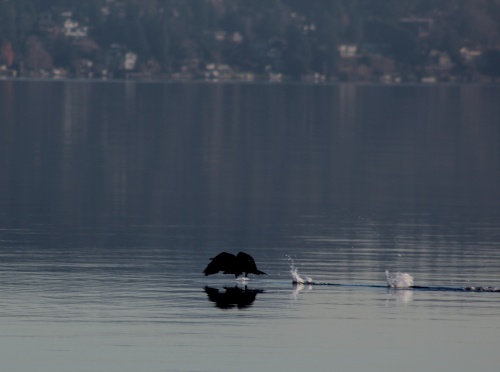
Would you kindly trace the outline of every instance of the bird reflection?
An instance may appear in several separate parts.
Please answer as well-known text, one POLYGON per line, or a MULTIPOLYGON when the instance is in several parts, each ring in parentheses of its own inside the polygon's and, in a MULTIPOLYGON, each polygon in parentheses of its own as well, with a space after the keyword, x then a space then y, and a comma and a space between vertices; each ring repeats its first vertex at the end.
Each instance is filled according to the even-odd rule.
POLYGON ((244 289, 237 286, 233 287, 224 287, 225 293, 216 288, 205 286, 204 289, 205 293, 207 293, 209 301, 214 302, 217 307, 223 309, 230 309, 236 307, 240 309, 251 307, 256 298, 257 294, 265 292, 264 290, 258 289, 248 289, 246 285, 244 289))

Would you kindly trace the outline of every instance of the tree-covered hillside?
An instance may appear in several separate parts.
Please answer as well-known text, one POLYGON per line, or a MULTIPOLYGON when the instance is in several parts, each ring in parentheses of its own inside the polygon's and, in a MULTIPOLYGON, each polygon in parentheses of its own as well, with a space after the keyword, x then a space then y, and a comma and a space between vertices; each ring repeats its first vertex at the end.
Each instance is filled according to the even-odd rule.
POLYGON ((425 77, 434 76, 444 79, 457 78, 500 77, 500 0, 245 0, 0 0, 0 73, 30 76, 61 74, 68 76, 146 76, 200 78, 245 78, 264 77, 363 80, 425 77))

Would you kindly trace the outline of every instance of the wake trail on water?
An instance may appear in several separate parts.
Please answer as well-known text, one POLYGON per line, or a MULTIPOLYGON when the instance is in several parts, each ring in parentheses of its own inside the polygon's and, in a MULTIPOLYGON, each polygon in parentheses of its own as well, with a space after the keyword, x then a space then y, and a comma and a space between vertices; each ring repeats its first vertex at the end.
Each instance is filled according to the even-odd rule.
POLYGON ((368 284, 340 283, 322 282, 315 281, 307 275, 299 273, 294 261, 290 256, 286 256, 290 267, 290 273, 292 277, 292 283, 295 285, 308 285, 337 286, 362 287, 381 288, 385 288, 405 290, 441 291, 455 291, 478 292, 500 292, 500 288, 488 286, 470 286, 464 287, 442 286, 422 286, 414 285, 414 279, 412 275, 404 272, 397 272, 392 274, 387 270, 385 270, 386 280, 386 285, 368 284))

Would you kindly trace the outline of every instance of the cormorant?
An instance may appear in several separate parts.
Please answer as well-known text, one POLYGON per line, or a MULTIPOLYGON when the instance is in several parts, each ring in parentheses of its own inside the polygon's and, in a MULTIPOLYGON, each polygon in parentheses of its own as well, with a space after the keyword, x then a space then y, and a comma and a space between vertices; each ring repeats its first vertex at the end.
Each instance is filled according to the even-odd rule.
POLYGON ((236 256, 230 253, 223 252, 210 259, 212 260, 207 266, 203 272, 206 276, 217 273, 221 271, 225 274, 234 274, 236 278, 244 272, 246 278, 249 272, 256 275, 267 275, 267 274, 257 269, 254 259, 248 254, 240 251, 236 256))

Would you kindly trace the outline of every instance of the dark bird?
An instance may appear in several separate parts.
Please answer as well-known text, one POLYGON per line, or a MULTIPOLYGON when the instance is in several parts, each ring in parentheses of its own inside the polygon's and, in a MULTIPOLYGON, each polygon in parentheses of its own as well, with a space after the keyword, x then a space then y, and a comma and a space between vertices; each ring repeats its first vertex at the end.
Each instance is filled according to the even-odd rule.
POLYGON ((250 255, 240 251, 236 256, 230 253, 223 252, 210 259, 212 260, 207 266, 203 272, 206 276, 217 273, 221 271, 225 274, 234 274, 236 278, 244 272, 246 278, 249 273, 257 275, 267 275, 267 274, 257 269, 254 259, 250 255))

